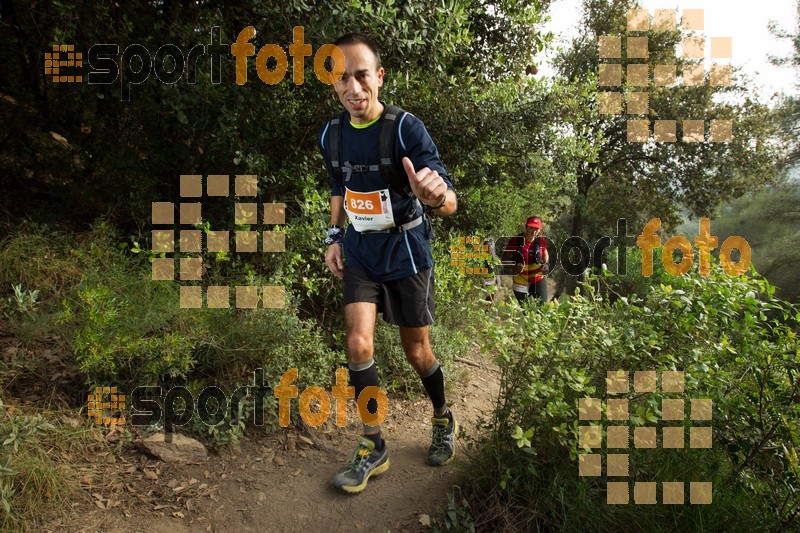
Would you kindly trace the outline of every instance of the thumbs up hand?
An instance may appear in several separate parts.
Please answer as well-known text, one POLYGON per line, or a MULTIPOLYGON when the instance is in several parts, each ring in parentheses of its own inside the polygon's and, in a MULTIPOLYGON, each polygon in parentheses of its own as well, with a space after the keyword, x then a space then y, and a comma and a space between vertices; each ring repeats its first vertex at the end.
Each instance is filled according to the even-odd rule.
POLYGON ((446 198, 447 186, 443 178, 435 171, 425 167, 415 172, 413 164, 408 157, 404 157, 402 161, 405 170, 407 174, 412 191, 422 203, 431 207, 438 207, 446 198))

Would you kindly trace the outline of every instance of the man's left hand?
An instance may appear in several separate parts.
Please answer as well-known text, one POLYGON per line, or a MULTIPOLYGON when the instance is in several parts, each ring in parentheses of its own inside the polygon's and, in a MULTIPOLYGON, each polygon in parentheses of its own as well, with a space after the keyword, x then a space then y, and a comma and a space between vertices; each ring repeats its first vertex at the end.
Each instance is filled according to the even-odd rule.
POLYGON ((402 161, 405 170, 407 174, 412 191, 421 202, 431 207, 436 207, 443 203, 446 198, 447 185, 442 177, 435 171, 425 167, 415 172, 413 164, 408 157, 404 157, 402 161))

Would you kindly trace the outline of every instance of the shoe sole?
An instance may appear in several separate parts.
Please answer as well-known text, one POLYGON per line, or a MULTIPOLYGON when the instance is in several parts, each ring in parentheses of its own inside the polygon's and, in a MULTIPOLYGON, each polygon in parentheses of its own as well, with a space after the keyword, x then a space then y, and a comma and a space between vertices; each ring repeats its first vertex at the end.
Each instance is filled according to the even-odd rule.
POLYGON ((381 474, 385 472, 389 469, 390 463, 387 457, 386 462, 380 465, 374 469, 369 473, 361 484, 353 486, 343 486, 337 487, 345 492, 352 494, 357 493, 363 491, 366 487, 369 480, 371 476, 381 474))
POLYGON ((454 418, 454 430, 453 437, 454 435, 453 444, 453 454, 445 461, 441 463, 432 463, 426 458, 427 463, 433 466, 444 466, 452 462, 455 457, 456 453, 456 441, 459 429, 459 424, 454 418))

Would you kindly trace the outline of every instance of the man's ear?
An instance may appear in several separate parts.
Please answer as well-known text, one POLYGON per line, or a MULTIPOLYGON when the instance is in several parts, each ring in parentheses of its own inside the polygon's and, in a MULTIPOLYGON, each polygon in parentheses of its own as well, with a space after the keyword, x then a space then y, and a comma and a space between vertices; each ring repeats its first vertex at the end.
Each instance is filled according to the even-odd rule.
POLYGON ((378 82, 378 87, 382 87, 385 73, 384 67, 380 67, 377 72, 378 82))

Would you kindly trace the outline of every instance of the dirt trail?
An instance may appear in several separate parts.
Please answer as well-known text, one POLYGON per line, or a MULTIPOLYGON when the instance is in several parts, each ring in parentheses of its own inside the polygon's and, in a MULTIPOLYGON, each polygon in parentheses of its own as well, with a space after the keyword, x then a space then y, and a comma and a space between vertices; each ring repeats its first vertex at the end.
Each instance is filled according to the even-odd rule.
MULTIPOLYGON (((415 531, 427 529, 419 522, 422 514, 434 515, 446 505, 448 492, 456 482, 465 446, 460 441, 456 461, 443 468, 429 467, 424 460, 430 441, 430 405, 427 398, 413 402, 390 396, 389 415, 384 426, 392 467, 384 474, 371 479, 366 490, 359 495, 346 495, 331 487, 329 482, 332 475, 347 459, 357 440, 359 428, 354 408, 349 415, 350 425, 340 429, 330 422, 314 432, 319 445, 307 446, 297 428, 289 428, 270 435, 249 435, 237 452, 211 456, 204 464, 180 465, 166 464, 132 450, 114 459, 116 463, 92 463, 83 479, 85 497, 74 503, 69 518, 50 525, 49 529, 174 532, 189 531, 337 531, 343 530, 398 531, 415 531)), ((448 399, 462 426, 461 435, 473 433, 478 418, 489 413, 498 391, 499 373, 473 352, 470 359, 481 363, 481 368, 460 362, 456 363, 462 379, 453 387, 448 399)))

